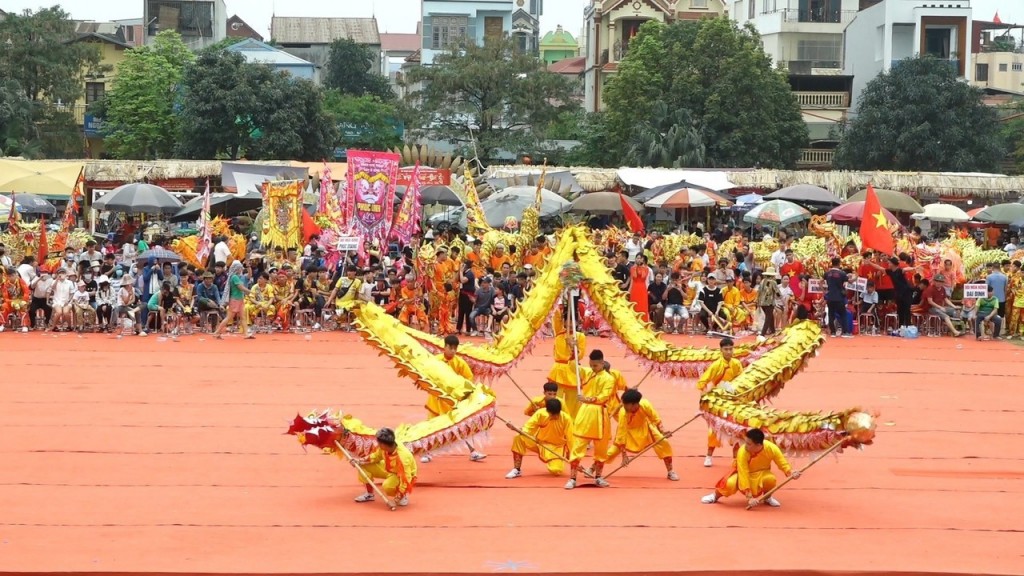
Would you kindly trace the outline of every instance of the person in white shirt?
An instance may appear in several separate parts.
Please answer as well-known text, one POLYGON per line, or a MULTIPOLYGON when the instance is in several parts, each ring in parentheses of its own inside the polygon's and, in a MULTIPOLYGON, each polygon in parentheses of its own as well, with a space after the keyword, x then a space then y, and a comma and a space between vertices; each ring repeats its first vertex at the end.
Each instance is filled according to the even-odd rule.
POLYGON ((637 255, 641 254, 644 250, 644 243, 642 237, 638 234, 635 233, 626 243, 626 249, 628 253, 628 261, 632 262, 636 260, 637 255))
POLYGON ((1015 253, 1018 249, 1018 239, 1015 237, 1010 240, 1010 242, 1004 246, 1004 251, 1010 254, 1015 253))
POLYGON ((72 306, 75 326, 79 331, 83 330, 88 320, 89 321, 95 322, 95 312, 90 302, 91 295, 84 281, 79 281, 77 285, 77 289, 72 296, 72 306))
POLYGON ((93 239, 86 242, 86 250, 77 256, 77 262, 90 262, 102 260, 102 253, 96 250, 96 243, 93 239))
POLYGON ((4 244, 0 243, 0 266, 5 268, 13 266, 12 260, 6 254, 6 248, 4 244))
POLYGON ((136 260, 137 252, 136 245, 132 242, 125 242, 122 247, 122 262, 133 262, 136 260))
POLYGON ((17 269, 18 273, 26 283, 31 286, 37 276, 35 265, 35 260, 33 256, 25 256, 17 269))
POLYGON ((110 330, 112 327, 113 310, 117 303, 117 296, 110 284, 109 276, 101 275, 97 280, 98 288, 96 294, 96 309, 98 322, 102 330, 110 330))
POLYGON ((784 243, 780 243, 779 247, 776 251, 772 253, 771 258, 771 266, 777 270, 781 270, 782 266, 787 262, 785 250, 787 249, 784 243))
POLYGON ((218 238, 213 250, 214 258, 214 262, 224 262, 225 264, 229 264, 231 260, 231 252, 230 248, 225 240, 225 237, 218 237, 218 238))
POLYGON ((65 322, 72 328, 74 324, 72 310, 72 298, 76 288, 74 283, 68 279, 67 270, 61 268, 57 274, 57 279, 50 288, 49 293, 50 302, 53 310, 51 326, 58 326, 65 322))
POLYGON ((52 313, 52 308, 48 302, 48 296, 51 288, 55 281, 49 273, 44 271, 29 285, 32 292, 32 298, 30 306, 30 315, 36 329, 45 328, 49 323, 52 313), (44 322, 42 326, 35 322, 38 310, 42 310, 44 314, 44 322))

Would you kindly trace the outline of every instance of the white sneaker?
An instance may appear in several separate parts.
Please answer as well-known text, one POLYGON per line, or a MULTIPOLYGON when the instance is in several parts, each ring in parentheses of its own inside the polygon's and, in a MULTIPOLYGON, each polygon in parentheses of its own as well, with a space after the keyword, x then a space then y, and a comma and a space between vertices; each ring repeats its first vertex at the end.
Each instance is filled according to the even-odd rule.
POLYGON ((375 500, 374 494, 370 492, 367 492, 355 498, 355 502, 360 503, 370 502, 375 500))
POLYGON ((432 456, 428 453, 426 454, 425 454, 420 458, 420 462, 423 463, 430 463, 432 460, 432 456))
POLYGON ((718 498, 715 493, 712 493, 702 497, 701 502, 707 504, 713 504, 717 502, 718 498))
POLYGON ((403 496, 402 498, 396 501, 396 505, 403 507, 408 506, 409 502, 409 501, 407 496, 403 496))
POLYGON ((144 337, 148 336, 147 332, 145 331, 140 331, 139 335, 140 337, 144 337))
POLYGON ((766 504, 771 507, 777 508, 781 506, 781 504, 778 500, 773 497, 770 497, 765 500, 765 504, 766 504))
POLYGON ((575 488, 578 482, 574 479, 569 479, 571 480, 568 480, 564 487, 567 490, 571 490, 575 488))
POLYGON ((27 333, 29 331, 28 328, 23 326, 21 329, 22 334, 23 333, 27 333))
POLYGON ((6 330, 6 326, 1 324, 0 325, 0 333, 4 332, 6 330))
POLYGON ((488 456, 473 450, 470 455, 470 461, 476 462, 484 460, 488 456))
POLYGON ((521 477, 521 470, 514 467, 511 471, 506 474, 505 478, 508 479, 515 479, 521 477))
POLYGON ((763 344, 765 341, 766 343, 767 338, 762 335, 759 335, 756 339, 756 343, 759 344, 763 344))
POLYGON ((321 325, 319 323, 315 323, 312 328, 314 330, 319 330, 321 329, 321 325))
POLYGON ((713 463, 713 457, 709 455, 705 457, 704 463, 704 467, 712 467, 713 463))
POLYGON ((597 477, 594 481, 596 486, 604 488, 609 487, 610 487, 610 483, 603 478, 601 477, 597 477))
POLYGON ((673 481, 678 481, 679 477, 677 473, 673 470, 674 471, 669 471, 667 475, 668 480, 673 481))
POLYGON ((842 334, 841 337, 847 339, 853 338, 853 335, 851 334, 842 334))

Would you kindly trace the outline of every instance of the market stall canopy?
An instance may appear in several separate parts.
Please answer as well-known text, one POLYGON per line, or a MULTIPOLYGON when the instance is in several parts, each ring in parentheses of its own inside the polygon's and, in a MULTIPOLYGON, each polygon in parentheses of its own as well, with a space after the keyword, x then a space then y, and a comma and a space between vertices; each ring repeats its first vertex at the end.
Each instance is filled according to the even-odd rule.
MULTIPOLYGON (((875 188, 875 192, 883 208, 892 212, 903 212, 913 214, 919 213, 923 211, 923 207, 912 197, 902 192, 891 190, 875 188)), ((849 198, 848 202, 857 202, 866 200, 866 190, 862 190, 849 198)))
POLYGON ((248 185, 257 177, 259 183, 266 181, 291 180, 309 180, 309 170, 304 166, 293 166, 289 164, 263 164, 232 162, 224 162, 221 166, 221 180, 223 189, 228 192, 249 190, 248 185))
POLYGON ((784 227, 810 218, 810 212, 797 204, 784 200, 772 200, 758 205, 745 214, 743 218, 744 222, 756 224, 763 224, 784 227))
POLYGON ((737 186, 729 180, 726 172, 720 171, 685 170, 671 169, 637 168, 623 167, 618 170, 618 178, 627 185, 648 188, 685 181, 692 184, 718 191, 728 190, 737 186))
POLYGON ((917 220, 928 220, 934 222, 944 223, 953 222, 967 222, 971 217, 961 209, 951 204, 935 203, 924 207, 923 212, 917 214, 913 214, 911 218, 917 220))
POLYGON ((25 193, 11 194, 11 200, 13 200, 19 213, 52 216, 56 216, 56 208, 49 202, 37 194, 25 193))
MULTIPOLYGON (((862 221, 865 204, 865 201, 852 201, 841 205, 835 208, 827 214, 828 219, 836 223, 845 224, 858 223, 862 221)), ((890 223, 897 223, 898 219, 888 210, 883 207, 883 212, 890 223)))
MULTIPOLYGON (((507 218, 514 217, 517 221, 521 221, 524 211, 535 203, 536 187, 521 186, 508 188, 501 192, 492 196, 480 204, 484 212, 489 225, 493 227, 503 227, 507 218)), ((569 202, 560 196, 549 190, 542 189, 542 197, 541 216, 552 216, 561 213, 569 206, 569 202)))
POLYGON ((62 199, 71 197, 85 164, 81 162, 53 161, 34 161, 6 158, 0 160, 0 192, 9 193, 30 193, 49 198, 62 199))
POLYGON ((842 200, 827 189, 817 186, 805 184, 801 184, 782 188, 765 196, 769 199, 779 199, 799 203, 806 203, 836 205, 843 204, 842 200))
POLYGON ((98 211, 122 212, 132 214, 175 214, 181 209, 182 203, 165 189, 148 183, 129 183, 112 190, 93 203, 93 208, 98 211))
MULTIPOLYGON (((262 205, 262 195, 251 190, 243 193, 211 193, 210 208, 210 217, 230 217, 246 211, 259 209, 262 205)), ((171 222, 185 222, 197 220, 203 208, 204 202, 204 194, 194 198, 187 203, 171 218, 171 222)))
MULTIPOLYGON (((560 170, 556 171, 547 171, 544 176, 544 188, 552 191, 564 197, 570 196, 584 191, 584 189, 569 170, 560 170)), ((486 182, 496 190, 501 190, 513 186, 536 186, 541 174, 540 167, 534 172, 507 173, 505 176, 498 167, 493 176, 487 177, 486 182)))
POLYGON ((1024 204, 1016 203, 1005 203, 987 207, 974 215, 973 219, 980 222, 1009 225, 1019 221, 1024 220, 1024 204))
POLYGON ((643 205, 635 199, 620 194, 615 192, 593 192, 584 194, 579 197, 571 203, 569 210, 571 212, 612 213, 618 213, 622 212, 622 204, 623 198, 634 210, 639 211, 643 210, 643 205))

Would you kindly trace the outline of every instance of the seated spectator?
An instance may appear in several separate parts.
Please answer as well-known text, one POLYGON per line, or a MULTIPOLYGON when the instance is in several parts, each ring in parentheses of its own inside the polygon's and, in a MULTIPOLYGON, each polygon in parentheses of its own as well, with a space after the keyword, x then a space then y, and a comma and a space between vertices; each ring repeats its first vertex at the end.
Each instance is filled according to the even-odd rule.
POLYGON ((933 277, 932 282, 925 290, 922 295, 922 299, 930 315, 936 316, 942 319, 954 337, 958 337, 963 334, 956 329, 952 319, 961 319, 962 310, 949 300, 945 285, 946 279, 942 273, 933 277))
POLYGON ((977 300, 975 309, 976 317, 975 329, 976 339, 980 340, 987 331, 991 330, 991 338, 998 340, 1000 336, 1003 318, 998 315, 999 302, 998 298, 995 294, 994 286, 989 285, 987 289, 987 298, 982 298, 977 300))

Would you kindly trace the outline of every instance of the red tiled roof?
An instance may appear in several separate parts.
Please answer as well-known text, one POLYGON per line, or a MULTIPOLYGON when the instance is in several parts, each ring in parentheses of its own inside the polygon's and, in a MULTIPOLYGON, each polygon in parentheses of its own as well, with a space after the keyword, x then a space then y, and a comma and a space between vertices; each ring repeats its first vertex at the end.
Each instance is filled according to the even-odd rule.
POLYGON ((422 40, 419 34, 397 33, 380 33, 381 49, 385 51, 404 51, 411 52, 420 49, 422 40))
POLYGON ((576 57, 568 58, 554 62, 548 66, 548 71, 559 74, 580 74, 584 71, 586 60, 586 56, 576 57))

